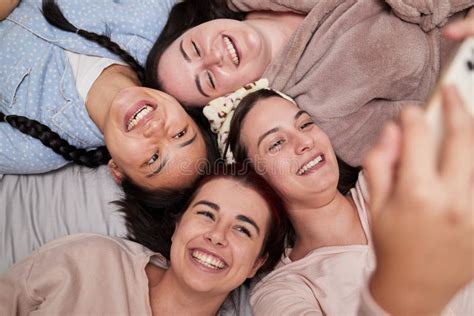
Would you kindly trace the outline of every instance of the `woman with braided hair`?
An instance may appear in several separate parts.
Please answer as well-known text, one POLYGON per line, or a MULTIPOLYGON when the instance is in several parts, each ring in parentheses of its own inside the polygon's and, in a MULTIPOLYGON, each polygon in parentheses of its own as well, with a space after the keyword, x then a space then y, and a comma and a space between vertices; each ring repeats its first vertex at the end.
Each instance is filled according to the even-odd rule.
POLYGON ((126 1, 102 1, 85 5, 81 3, 73 4, 66 1, 26 0, 21 2, 6 19, 0 22, 1 55, 0 80, 0 122, 0 169, 0 174, 40 173, 59 168, 69 161, 92 168, 107 163, 116 182, 127 179, 146 188, 179 188, 190 184, 201 169, 206 158, 212 159, 215 155, 213 138, 205 133, 199 116, 186 112, 174 98, 162 92, 142 87, 144 59, 164 24, 161 17, 169 11, 173 1, 126 1), (147 12, 147 19, 139 18, 142 12, 147 12))

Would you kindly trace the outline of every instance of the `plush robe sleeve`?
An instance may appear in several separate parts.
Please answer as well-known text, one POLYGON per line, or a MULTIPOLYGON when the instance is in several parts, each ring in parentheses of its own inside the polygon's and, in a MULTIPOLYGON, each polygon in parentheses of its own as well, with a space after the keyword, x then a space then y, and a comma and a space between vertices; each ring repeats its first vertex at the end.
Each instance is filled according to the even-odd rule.
POLYGON ((15 265, 6 273, 0 276, 0 315, 26 315, 34 311, 41 303, 41 297, 34 297, 34 294, 29 287, 29 280, 30 274, 38 255, 36 254, 20 262, 15 265))
POLYGON ((429 31, 437 27, 443 26, 451 15, 470 7, 474 6, 474 0, 385 0, 391 6, 394 13, 400 18, 408 22, 419 24, 424 31, 429 31))
MULTIPOLYGON (((352 14, 347 10, 348 15, 352 20, 346 19, 344 14, 340 14, 334 21, 327 21, 308 44, 298 61, 296 69, 291 76, 277 75, 273 86, 284 91, 295 98, 300 107, 310 113, 317 123, 328 135, 338 156, 346 162, 354 166, 361 165, 366 152, 377 140, 385 122, 398 117, 401 108, 407 105, 421 106, 430 90, 430 83, 435 80, 421 80, 433 66, 429 61, 431 43, 429 38, 414 25, 402 22, 385 11, 368 14, 367 18, 355 22, 357 11, 352 14), (280 77, 284 77, 284 83, 279 84, 280 77), (342 28, 346 23, 351 26, 342 28), (333 25, 325 29, 327 24, 333 25)), ((357 10, 363 12, 375 9, 368 5, 357 10)))
POLYGON ((308 13, 320 0, 297 0, 293 1, 277 0, 227 0, 228 5, 232 10, 246 12, 263 10, 281 12, 294 12, 302 14, 308 13))

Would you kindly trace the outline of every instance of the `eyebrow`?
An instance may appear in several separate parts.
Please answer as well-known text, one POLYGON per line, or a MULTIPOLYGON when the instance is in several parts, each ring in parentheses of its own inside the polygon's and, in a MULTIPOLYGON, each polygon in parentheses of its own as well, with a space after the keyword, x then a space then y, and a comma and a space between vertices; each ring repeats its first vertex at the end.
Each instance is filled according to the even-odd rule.
POLYGON ((193 204, 193 207, 199 205, 204 205, 208 206, 213 209, 217 211, 221 210, 220 209, 219 205, 218 205, 215 203, 205 200, 201 200, 193 204))
POLYGON ((267 136, 278 131, 280 128, 278 127, 274 127, 276 128, 273 128, 261 135, 258 140, 257 146, 258 148, 260 144, 266 136, 267 136))
MULTIPOLYGON (((197 89, 199 92, 201 94, 206 97, 211 97, 203 91, 198 75, 196 74, 194 79, 197 89)), ((183 40, 181 40, 179 46, 180 51, 183 57, 187 62, 191 62, 191 58, 189 56, 185 51, 183 45, 183 40)))
POLYGON ((184 59, 189 62, 191 61, 191 59, 184 50, 183 45, 183 40, 181 40, 179 45, 180 51, 184 59))
MULTIPOLYGON (((258 235, 260 234, 260 230, 258 226, 255 222, 255 221, 244 215, 240 214, 236 216, 236 219, 250 224, 251 225, 256 229, 258 235)), ((220 211, 220 206, 215 203, 211 202, 207 200, 201 200, 193 204, 193 207, 199 205, 204 205, 208 206, 216 211, 220 211)))
POLYGON ((196 73, 195 78, 195 83, 198 90, 202 95, 206 97, 211 97, 203 91, 198 75, 196 73))
POLYGON ((152 172, 145 177, 149 178, 152 177, 159 173, 165 166, 167 163, 169 159, 169 157, 165 157, 157 168, 152 172))
MULTIPOLYGON (((275 127, 266 132, 260 136, 257 143, 257 148, 263 140, 263 139, 269 135, 278 131, 279 131, 280 128, 279 127, 275 127)), ((307 111, 301 110, 297 112, 294 117, 294 120, 297 120, 301 115, 305 114, 309 115, 309 113, 307 111)))
MULTIPOLYGON (((147 178, 154 176, 160 172, 165 166, 169 160, 169 157, 165 157, 157 168, 151 173, 147 175, 147 178)), ((187 146, 193 143, 197 137, 197 133, 195 133, 193 137, 191 139, 179 144, 179 147, 182 148, 187 146)))
POLYGON ((311 116, 307 111, 301 110, 297 112, 294 117, 294 120, 297 120, 301 115, 306 114, 309 116, 311 116))
POLYGON ((193 143, 197 137, 197 133, 195 133, 193 137, 190 139, 180 144, 179 147, 182 148, 187 146, 193 143))
POLYGON ((237 219, 244 222, 248 223, 253 226, 256 230, 258 235, 260 234, 260 230, 257 224, 250 218, 244 215, 237 215, 236 218, 237 219))

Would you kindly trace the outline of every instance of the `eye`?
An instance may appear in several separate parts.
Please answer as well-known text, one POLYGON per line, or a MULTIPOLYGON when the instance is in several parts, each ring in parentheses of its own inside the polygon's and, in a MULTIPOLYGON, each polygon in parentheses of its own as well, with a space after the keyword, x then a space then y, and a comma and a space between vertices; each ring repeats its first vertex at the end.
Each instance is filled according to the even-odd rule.
POLYGON ((250 232, 246 227, 242 226, 236 226, 235 228, 237 231, 242 233, 243 234, 249 236, 247 237, 252 237, 251 233, 250 232))
POLYGON ((198 211, 197 214, 200 215, 201 215, 210 219, 213 220, 215 219, 215 217, 213 213, 209 211, 198 211))
POLYGON ((315 124, 314 123, 313 121, 308 121, 304 123, 300 126, 300 130, 303 130, 315 124))
POLYGON ((268 150, 273 153, 278 151, 280 150, 282 145, 284 142, 284 140, 279 140, 277 141, 272 143, 269 148, 268 150))
POLYGON ((210 72, 209 71, 205 71, 207 72, 207 77, 208 75, 209 82, 213 89, 215 89, 215 83, 213 78, 210 72))
POLYGON ((187 127, 185 128, 175 135, 174 134, 173 138, 178 139, 184 136, 185 134, 186 136, 187 131, 187 127))
POLYGON ((158 152, 157 152, 155 153, 154 153, 147 163, 148 165, 152 165, 154 163, 158 160, 159 156, 158 152))
POLYGON ((191 41, 191 42, 196 53, 200 58, 201 56, 201 55, 200 51, 194 41, 191 41))

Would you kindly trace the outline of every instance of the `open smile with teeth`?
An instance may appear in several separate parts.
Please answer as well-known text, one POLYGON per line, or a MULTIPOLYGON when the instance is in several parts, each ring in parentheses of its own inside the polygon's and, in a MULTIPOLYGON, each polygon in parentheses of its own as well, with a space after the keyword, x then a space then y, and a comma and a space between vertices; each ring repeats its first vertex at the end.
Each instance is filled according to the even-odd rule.
POLYGON ((154 110, 154 108, 153 107, 149 105, 146 105, 144 106, 135 112, 129 120, 127 124, 127 131, 129 131, 134 127, 148 114, 154 110))
POLYGON ((324 160, 324 155, 320 155, 318 156, 304 165, 304 166, 299 169, 297 173, 298 175, 302 175, 313 169, 315 167, 321 162, 324 160))
POLYGON ((227 51, 228 51, 234 65, 238 66, 240 63, 240 59, 239 57, 236 49, 233 42, 232 41, 228 36, 224 36, 223 38, 226 46, 227 51))
POLYGON ((192 253, 192 257, 198 262, 204 266, 211 269, 220 270, 224 268, 226 264, 223 261, 216 257, 198 250, 193 250, 192 253))

